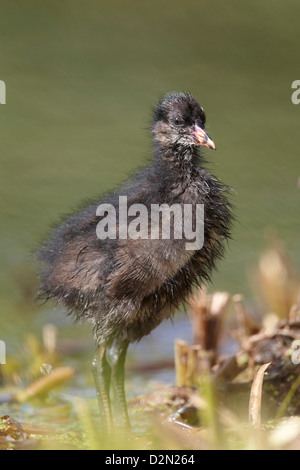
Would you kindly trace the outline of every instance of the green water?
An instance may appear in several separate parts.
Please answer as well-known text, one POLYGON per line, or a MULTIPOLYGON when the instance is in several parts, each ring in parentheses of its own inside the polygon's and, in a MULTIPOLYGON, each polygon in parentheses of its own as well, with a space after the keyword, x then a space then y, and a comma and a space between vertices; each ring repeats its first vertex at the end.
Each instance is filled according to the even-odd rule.
POLYGON ((152 106, 166 92, 173 90, 187 90, 196 96, 206 110, 210 134, 216 143, 218 151, 206 153, 211 171, 236 190, 232 197, 238 220, 227 257, 214 279, 213 289, 229 289, 231 293, 241 292, 251 296, 247 275, 266 245, 265 232, 272 227, 284 241, 294 262, 299 266, 299 196, 297 182, 300 171, 300 107, 291 103, 291 83, 299 78, 300 3, 296 0, 226 0, 173 0, 145 2, 134 0, 96 1, 92 0, 32 1, 0 0, 0 79, 6 82, 8 103, 0 108, 0 210, 1 214, 0 283, 2 330, 13 332, 28 327, 28 317, 24 318, 20 282, 23 287, 23 298, 32 275, 28 268, 29 254, 47 233, 49 227, 59 214, 68 212, 85 198, 97 195, 118 184, 130 170, 143 163, 151 151, 149 128, 152 106), (10 322, 21 315, 23 320, 10 322))

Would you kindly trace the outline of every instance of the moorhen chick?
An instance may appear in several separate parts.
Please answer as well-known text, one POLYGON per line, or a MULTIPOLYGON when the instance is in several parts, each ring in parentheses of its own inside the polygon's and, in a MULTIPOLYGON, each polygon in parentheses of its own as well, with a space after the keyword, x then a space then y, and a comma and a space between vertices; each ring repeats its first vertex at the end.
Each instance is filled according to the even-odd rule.
POLYGON ((137 170, 129 180, 118 189, 80 209, 57 226, 38 252, 38 258, 41 263, 41 280, 40 295, 47 299, 51 298, 66 306, 68 311, 78 320, 87 319, 92 321, 97 348, 93 364, 93 370, 100 410, 105 429, 112 428, 112 417, 109 388, 113 389, 118 424, 124 426, 129 424, 124 388, 124 363, 129 343, 137 341, 149 333, 165 319, 171 317, 188 296, 194 286, 209 280, 218 260, 223 257, 225 242, 229 239, 232 220, 232 211, 227 194, 229 189, 203 167, 204 161, 198 149, 202 146, 215 150, 215 145, 205 131, 205 111, 189 93, 170 93, 164 97, 154 110, 152 129, 154 144, 154 157, 151 165, 137 170), (203 208, 201 229, 203 233, 202 243, 187 245, 191 240, 181 226, 174 236, 179 224, 175 209, 193 208, 189 215, 191 231, 195 234, 197 207, 203 208), (162 212, 164 207, 174 208, 174 212, 169 211, 170 236, 164 238, 161 219, 149 215, 145 224, 136 222, 132 215, 143 212, 142 207, 149 211, 153 205, 162 212), (135 209, 125 218, 120 212, 120 197, 127 202, 127 206, 135 209), (159 226, 155 236, 151 237, 150 225, 153 218, 159 226), (114 209, 115 221, 110 225, 107 218, 110 207, 114 209), (128 236, 129 226, 133 221, 136 227, 135 236, 128 236))

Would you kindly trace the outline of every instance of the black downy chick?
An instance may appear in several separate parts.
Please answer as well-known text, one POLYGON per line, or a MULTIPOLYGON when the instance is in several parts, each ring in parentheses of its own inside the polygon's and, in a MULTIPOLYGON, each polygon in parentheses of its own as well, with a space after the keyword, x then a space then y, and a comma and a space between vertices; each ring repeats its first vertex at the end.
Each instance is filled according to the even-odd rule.
POLYGON ((186 93, 172 93, 165 96, 155 109, 153 120, 154 158, 151 166, 140 169, 120 188, 101 199, 90 204, 69 217, 53 231, 38 253, 41 264, 41 295, 45 298, 51 298, 64 305, 78 319, 92 320, 97 348, 93 365, 93 369, 101 415, 106 428, 112 428, 112 416, 109 392, 111 385, 115 396, 116 418, 121 426, 129 425, 124 388, 124 363, 129 343, 137 341, 149 333, 165 319, 170 317, 187 298, 193 287, 209 280, 218 260, 223 257, 225 241, 229 239, 232 221, 231 206, 227 198, 227 188, 205 169, 199 150, 200 145, 215 150, 215 145, 205 131, 205 115, 203 109, 191 95, 186 93), (162 220, 149 215, 145 223, 139 223, 139 237, 129 237, 127 230, 136 217, 129 213, 125 227, 124 216, 120 212, 120 196, 126 199, 127 207, 141 208, 132 204, 143 205, 150 215, 152 207, 160 207, 160 216, 163 211, 160 206, 177 208, 184 216, 184 207, 193 208, 188 220, 192 233, 196 226, 196 205, 204 205, 204 245, 187 245, 190 241, 174 212, 169 212, 170 236, 163 238, 162 220), (106 219, 109 206, 115 209, 116 220, 111 232, 106 219), (99 225, 107 222, 107 238, 99 236, 99 225), (156 219, 156 238, 151 237, 153 220, 156 219), (173 234, 177 228, 177 237, 173 234), (104 209, 99 212, 99 205, 104 209))

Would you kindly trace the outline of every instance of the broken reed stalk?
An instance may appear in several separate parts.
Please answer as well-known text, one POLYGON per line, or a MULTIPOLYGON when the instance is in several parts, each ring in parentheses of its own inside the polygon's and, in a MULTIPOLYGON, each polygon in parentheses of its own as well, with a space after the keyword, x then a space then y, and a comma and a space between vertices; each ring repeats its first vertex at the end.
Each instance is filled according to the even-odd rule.
POLYGON ((18 403, 22 403, 36 397, 45 395, 53 389, 57 388, 65 382, 73 377, 75 372, 71 367, 61 367, 53 370, 50 374, 39 379, 34 382, 26 388, 15 395, 16 400, 18 403))
POLYGON ((193 337, 194 345, 190 346, 184 341, 177 339, 175 342, 175 359, 176 381, 178 386, 187 386, 196 385, 202 373, 207 373, 215 362, 217 357, 217 351, 225 316, 231 295, 225 292, 218 292, 212 295, 207 295, 206 289, 201 289, 189 298, 190 313, 193 329, 193 337))
POLYGON ((192 345, 194 346, 188 346, 187 363, 187 381, 186 385, 187 385, 191 386, 196 384, 199 371, 199 369, 198 365, 200 352, 201 348, 197 345, 192 345))
POLYGON ((221 335, 225 317, 231 296, 226 292, 217 292, 211 295, 207 294, 206 290, 200 289, 197 293, 191 296, 189 300, 190 313, 193 329, 193 341, 195 345, 200 345, 203 350, 212 352, 213 363, 217 355, 217 350, 221 335))
POLYGON ((43 333, 42 331, 43 337, 43 344, 46 351, 51 355, 52 355, 56 352, 57 346, 57 328, 55 325, 51 324, 46 324, 43 328, 43 333))
POLYGON ((193 386, 198 384, 200 379, 204 374, 208 374, 210 370, 211 359, 211 355, 209 351, 203 351, 199 345, 195 345, 189 346, 184 340, 177 339, 175 342, 175 362, 176 382, 177 386, 193 386))
POLYGON ((268 368, 272 363, 271 362, 261 366, 258 370, 253 381, 250 394, 249 409, 249 423, 252 428, 257 429, 261 429, 261 413, 262 393, 262 389, 263 381, 265 373, 268 368))
POLYGON ((176 382, 178 386, 183 386, 187 385, 188 365, 188 346, 186 342, 182 340, 176 338, 175 343, 175 364, 176 378, 176 382))

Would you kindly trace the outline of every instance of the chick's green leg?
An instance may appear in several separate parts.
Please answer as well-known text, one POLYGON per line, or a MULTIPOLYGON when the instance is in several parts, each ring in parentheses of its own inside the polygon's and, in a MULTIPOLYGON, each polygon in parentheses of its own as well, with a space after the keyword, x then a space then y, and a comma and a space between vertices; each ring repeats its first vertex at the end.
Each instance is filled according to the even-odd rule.
POLYGON ((116 424, 121 427, 130 428, 130 424, 127 407, 124 385, 125 375, 125 362, 129 341, 115 341, 110 349, 108 359, 111 366, 111 384, 113 393, 114 405, 114 416, 116 424))
POLYGON ((98 345, 92 366, 92 370, 96 387, 98 402, 99 404, 100 414, 104 432, 111 430, 112 426, 112 419, 110 397, 109 393, 110 391, 111 369, 106 357, 106 348, 98 345))

